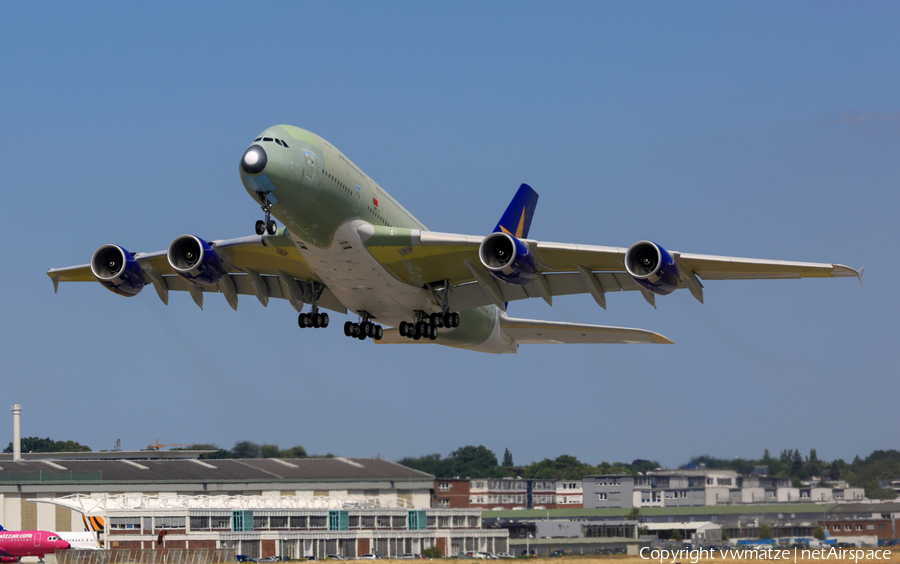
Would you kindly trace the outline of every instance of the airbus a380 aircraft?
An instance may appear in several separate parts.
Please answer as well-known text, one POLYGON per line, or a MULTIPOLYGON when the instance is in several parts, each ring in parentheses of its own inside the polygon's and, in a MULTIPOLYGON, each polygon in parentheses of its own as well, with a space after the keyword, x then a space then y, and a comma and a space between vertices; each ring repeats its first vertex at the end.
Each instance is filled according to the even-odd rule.
POLYGON ((290 125, 266 128, 252 143, 240 159, 239 172, 244 188, 262 208, 266 218, 256 222, 256 236, 210 241, 186 234, 175 238, 165 252, 131 253, 117 245, 104 245, 94 252, 90 264, 47 270, 56 290, 60 281, 96 281, 121 296, 136 296, 148 282, 167 305, 169 291, 187 291, 202 309, 205 292, 220 292, 235 310, 241 294, 255 295, 264 307, 270 298, 286 298, 299 313, 299 327, 328 327, 329 315, 321 309, 358 314, 359 322, 344 323, 345 336, 384 344, 427 340, 443 345, 491 353, 514 353, 522 343, 672 343, 667 338, 647 330, 510 318, 505 314, 508 302, 538 296, 551 305, 553 296, 588 293, 605 309, 608 292, 637 291, 653 306, 656 297, 684 288, 703 303, 703 280, 766 279, 821 277, 858 277, 862 283, 862 271, 840 265, 710 256, 669 251, 649 240, 624 248, 544 242, 527 238, 538 196, 523 183, 492 233, 484 237, 430 231, 335 147, 317 135, 290 125), (278 229, 272 215, 286 226, 278 229))

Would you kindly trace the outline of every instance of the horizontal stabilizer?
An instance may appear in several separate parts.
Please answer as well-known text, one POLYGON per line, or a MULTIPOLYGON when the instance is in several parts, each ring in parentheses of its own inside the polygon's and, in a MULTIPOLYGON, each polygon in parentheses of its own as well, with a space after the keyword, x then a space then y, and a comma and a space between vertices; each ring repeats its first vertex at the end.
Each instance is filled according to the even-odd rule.
POLYGON ((670 340, 660 334, 647 330, 573 323, 511 318, 501 317, 500 321, 502 330, 519 344, 673 344, 670 340))

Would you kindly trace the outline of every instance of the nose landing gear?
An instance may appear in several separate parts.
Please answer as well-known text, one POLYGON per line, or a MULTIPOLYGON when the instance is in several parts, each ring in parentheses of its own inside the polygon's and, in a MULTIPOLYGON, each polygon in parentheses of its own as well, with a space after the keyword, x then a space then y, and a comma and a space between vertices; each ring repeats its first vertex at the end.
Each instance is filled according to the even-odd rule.
POLYGON ((255 231, 257 235, 263 235, 263 233, 267 233, 270 235, 275 235, 277 231, 277 224, 271 217, 271 213, 272 205, 267 198, 268 192, 261 192, 260 196, 263 205, 261 207, 265 214, 265 220, 258 220, 255 224, 255 231))
POLYGON ((349 321, 345 322, 344 327, 344 334, 349 337, 364 340, 368 337, 374 340, 381 340, 383 336, 383 329, 381 326, 371 322, 371 315, 364 311, 360 311, 361 322, 357 323, 349 321))

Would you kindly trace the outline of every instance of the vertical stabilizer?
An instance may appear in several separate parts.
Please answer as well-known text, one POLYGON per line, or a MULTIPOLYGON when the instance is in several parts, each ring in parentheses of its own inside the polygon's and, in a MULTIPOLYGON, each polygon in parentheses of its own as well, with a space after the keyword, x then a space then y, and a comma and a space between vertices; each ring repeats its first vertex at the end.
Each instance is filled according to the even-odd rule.
POLYGON ((538 199, 538 194, 529 186, 523 183, 518 190, 493 232, 503 232, 518 238, 527 238, 530 227, 538 199))

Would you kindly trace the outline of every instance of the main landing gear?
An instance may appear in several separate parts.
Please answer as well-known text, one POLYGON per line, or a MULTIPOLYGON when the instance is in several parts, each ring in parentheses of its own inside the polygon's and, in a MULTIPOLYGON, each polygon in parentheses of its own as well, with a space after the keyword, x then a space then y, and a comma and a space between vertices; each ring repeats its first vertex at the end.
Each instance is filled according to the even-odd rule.
POLYGON ((310 327, 319 328, 324 328, 328 326, 329 322, 329 317, 327 313, 320 313, 317 303, 319 298, 324 290, 325 286, 314 281, 310 283, 312 291, 311 292, 312 300, 310 313, 300 313, 298 317, 298 324, 300 328, 306 328, 310 327))
POLYGON ((433 341, 437 339, 438 333, 438 328, 446 327, 451 328, 458 327, 460 323, 460 317, 458 313, 454 312, 433 313, 427 317, 423 311, 416 310, 416 321, 412 323, 405 322, 401 322, 398 328, 400 335, 417 341, 426 338, 433 341))
POLYGON ((383 336, 383 329, 380 325, 370 322, 371 317, 366 311, 360 312, 361 320, 358 324, 350 321, 345 322, 344 327, 344 334, 349 337, 364 340, 368 337, 374 340, 381 340, 383 336))
POLYGON ((304 313, 299 314, 298 319, 298 324, 300 328, 307 328, 311 327, 318 328, 324 328, 328 326, 329 322, 329 317, 327 313, 312 312, 308 314, 304 313))
POLYGON ((271 217, 272 202, 270 203, 267 197, 268 192, 260 192, 260 198, 263 204, 261 207, 265 214, 265 220, 258 220, 255 224, 255 231, 257 235, 263 235, 263 233, 267 233, 270 235, 275 235, 277 230, 277 224, 271 217))

